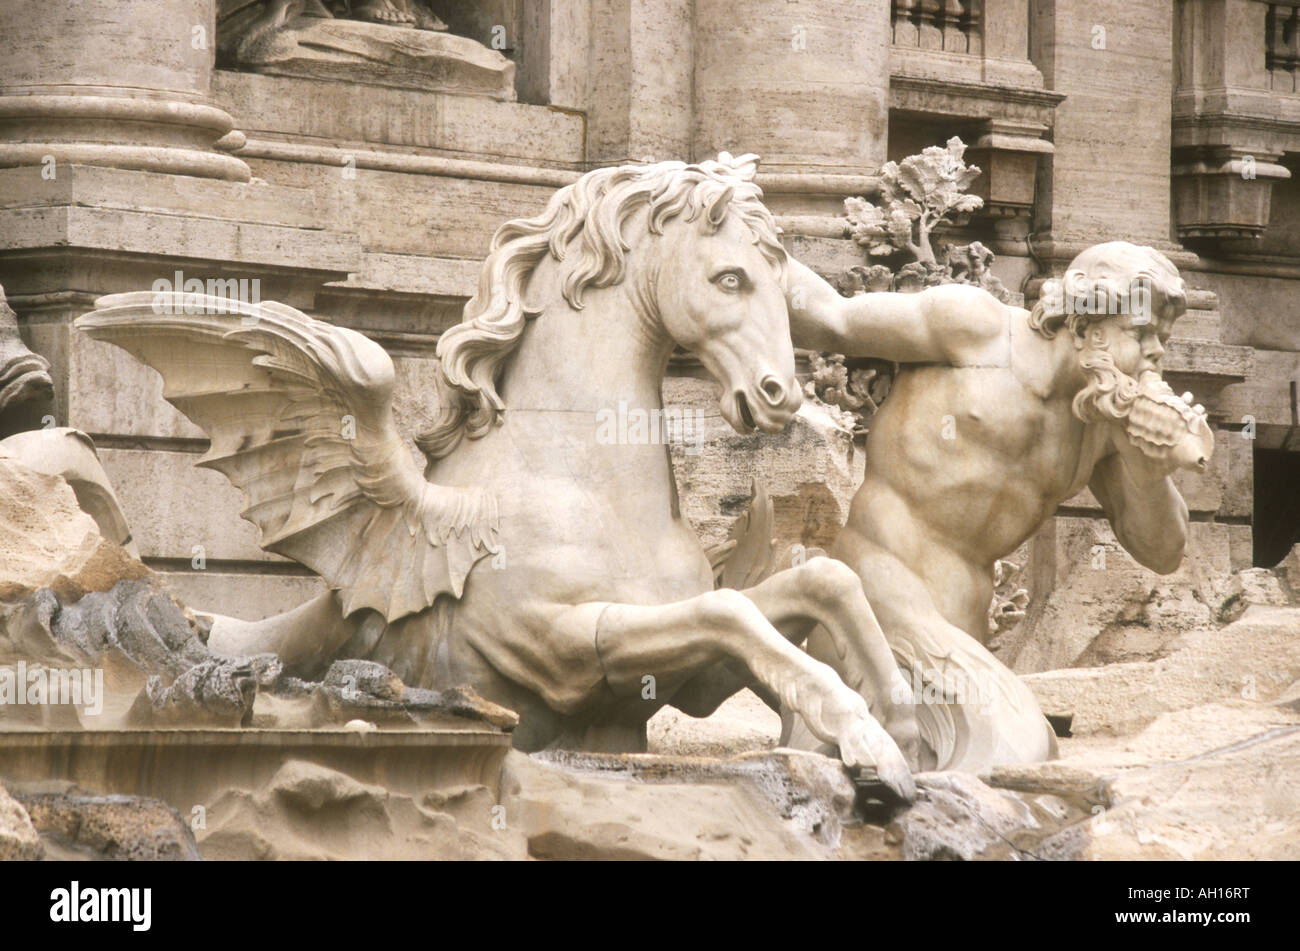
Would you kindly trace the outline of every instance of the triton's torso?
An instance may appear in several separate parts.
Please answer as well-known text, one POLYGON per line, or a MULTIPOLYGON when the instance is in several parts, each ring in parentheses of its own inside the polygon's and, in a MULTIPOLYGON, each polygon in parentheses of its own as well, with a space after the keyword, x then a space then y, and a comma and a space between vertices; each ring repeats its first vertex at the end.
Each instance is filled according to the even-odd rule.
POLYGON ((865 478, 857 496, 869 505, 873 494, 884 490, 896 495, 926 528, 975 561, 990 561, 1014 551, 1069 494, 1077 481, 1083 425, 1072 417, 1068 400, 1043 401, 1032 393, 1005 368, 961 368, 930 366, 904 366, 886 402, 874 419, 867 445, 865 478))

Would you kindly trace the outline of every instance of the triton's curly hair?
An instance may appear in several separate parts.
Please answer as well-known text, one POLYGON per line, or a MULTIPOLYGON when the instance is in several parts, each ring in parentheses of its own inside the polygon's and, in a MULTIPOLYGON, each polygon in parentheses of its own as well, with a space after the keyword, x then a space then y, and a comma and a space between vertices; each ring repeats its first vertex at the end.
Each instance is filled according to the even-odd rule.
POLYGON ((1117 241, 1095 245, 1082 252, 1072 261, 1063 279, 1044 280, 1039 297, 1029 316, 1029 325, 1050 339, 1062 327, 1080 338, 1089 324, 1114 314, 1134 314, 1149 310, 1147 316, 1157 322, 1157 330, 1162 338, 1167 338, 1175 320, 1185 312, 1187 300, 1185 285, 1176 268, 1165 255, 1150 247, 1117 241))

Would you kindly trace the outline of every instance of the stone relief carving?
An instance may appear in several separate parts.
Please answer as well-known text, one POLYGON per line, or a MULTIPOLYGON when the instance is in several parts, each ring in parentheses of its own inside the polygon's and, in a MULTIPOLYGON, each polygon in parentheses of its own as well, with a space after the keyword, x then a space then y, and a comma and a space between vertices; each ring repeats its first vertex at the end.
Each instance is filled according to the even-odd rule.
MULTIPOLYGON (((211 436, 203 462, 239 487, 264 547, 318 571, 332 590, 288 613, 257 622, 188 614, 179 644, 204 643, 170 686, 148 682, 131 713, 142 724, 202 714, 246 724, 259 688, 329 706, 339 661, 372 663, 418 709, 518 710, 513 740, 521 748, 644 749, 646 721, 665 703, 700 717, 746 686, 782 709, 785 744, 835 754, 901 802, 913 799, 913 768, 971 769, 1051 758, 1056 741, 1033 695, 984 645, 1026 606, 1006 558, 1066 499, 1088 485, 1134 558, 1160 573, 1177 568, 1188 536, 1187 509, 1169 477, 1176 468, 1204 470, 1214 445, 1202 410, 1162 382, 1162 348, 1187 301, 1177 269, 1157 251, 1116 241, 1084 251, 1030 312, 1005 304, 974 282, 943 283, 912 291, 865 290, 881 274, 863 270, 861 292, 847 298, 786 253, 754 180, 755 158, 722 154, 717 161, 600 168, 558 192, 541 215, 501 226, 462 322, 439 340, 438 417, 416 442, 424 458, 415 460, 393 422, 393 361, 368 338, 283 306, 176 292, 113 294, 76 322, 80 331, 119 346, 162 373, 165 397, 211 436), (899 367, 888 401, 871 398, 871 379, 825 360, 819 370, 848 396, 854 389, 876 402, 864 479, 845 528, 828 554, 773 571, 770 504, 761 491, 726 545, 707 553, 676 509, 671 457, 658 444, 607 446, 593 436, 601 409, 622 403, 661 410, 661 380, 674 347, 689 349, 720 384, 719 413, 740 434, 781 431, 801 404, 792 344, 884 360, 899 367)), ((12 463, 67 481, 106 539, 130 547, 130 533, 88 439, 70 430, 15 435, 0 445, 12 463)), ((140 586, 114 595, 125 603, 156 597, 140 586)), ((78 614, 30 606, 67 627, 78 614)))
POLYGON ((218 64, 277 75, 346 80, 421 89, 485 95, 502 99, 513 99, 515 64, 499 52, 469 38, 453 35, 425 0, 338 0, 327 7, 319 0, 220 0, 218 12, 218 64))
POLYGON ((887 162, 880 170, 879 206, 861 198, 849 198, 844 201, 851 236, 874 256, 889 256, 900 250, 908 251, 914 260, 923 264, 937 264, 930 234, 942 223, 982 207, 982 198, 964 193, 981 173, 979 168, 966 165, 962 159, 966 147, 958 137, 948 139, 946 148, 928 147, 920 154, 907 157, 901 163, 887 162))
POLYGON ((940 225, 958 223, 983 206, 982 198, 965 193, 982 171, 963 162, 966 145, 957 137, 952 137, 943 149, 933 145, 899 163, 888 162, 881 168, 879 205, 858 196, 845 199, 849 235, 873 258, 885 258, 896 263, 893 270, 882 264, 852 267, 843 280, 850 294, 877 291, 913 292, 942 283, 965 283, 981 286, 1004 302, 1011 302, 1010 295, 990 270, 995 255, 979 241, 964 245, 945 243, 937 253, 933 236, 940 225))
POLYGON ((1011 629, 1025 618, 1029 602, 1029 593, 1020 583, 1023 566, 1006 559, 995 561, 993 575, 994 591, 988 614, 988 631, 990 640, 1011 629))
POLYGON ((871 767, 893 798, 914 797, 909 765, 922 761, 913 697, 856 577, 840 562, 817 556, 745 588, 714 590, 716 567, 676 508, 671 460, 660 445, 603 445, 593 437, 598 411, 620 404, 661 409, 661 381, 674 346, 690 350, 721 385, 720 414, 740 433, 781 431, 801 404, 785 302, 787 257, 754 180, 755 158, 722 154, 717 161, 600 168, 557 192, 542 215, 499 228, 464 320, 439 339, 439 418, 416 442, 426 457, 423 471, 406 449, 392 416, 393 364, 369 339, 275 303, 251 304, 180 294, 130 293, 103 298, 76 326, 118 346, 162 372, 165 397, 211 435, 211 447, 201 464, 222 471, 241 491, 264 548, 298 560, 323 576, 331 592, 265 623, 213 617, 209 648, 230 658, 275 652, 291 671, 316 672, 341 656, 379 661, 414 688, 445 689, 467 681, 487 699, 520 712, 519 748, 644 749, 646 720, 666 702, 699 716, 752 682, 804 725, 810 746, 828 745, 851 767, 871 767), (836 658, 836 670, 797 647, 815 627, 836 658))
MULTIPOLYGON (((501 226, 462 322, 439 340, 438 415, 411 455, 392 417, 393 361, 368 338, 284 307, 178 292, 113 294, 76 322, 80 330, 121 347, 163 374, 164 396, 212 437, 203 461, 240 487, 263 546, 318 571, 332 590, 283 615, 253 622, 200 613, 209 654, 176 693, 152 685, 138 715, 168 717, 202 706, 210 683, 246 719, 253 693, 247 659, 273 654, 293 677, 324 678, 337 660, 372 661, 414 690, 448 691, 468 682, 486 701, 521 713, 513 741, 522 748, 644 749, 646 720, 665 703, 702 716, 746 685, 782 708, 785 743, 839 755, 848 766, 870 768, 894 799, 914 796, 910 768, 972 769, 1051 757, 1055 740, 1031 692, 984 647, 999 626, 1023 613, 1024 598, 1003 562, 1058 505, 1087 485, 1102 504, 1119 539, 1141 564, 1166 573, 1180 563, 1188 532, 1187 509, 1169 477, 1176 468, 1204 469, 1214 445, 1202 410, 1162 382, 1162 348, 1187 300, 1177 269, 1158 252, 1117 241, 1084 251, 1030 312, 1004 304, 976 283, 943 283, 915 291, 865 291, 883 275, 864 270, 861 292, 847 298, 786 253, 754 180, 755 158, 721 155, 717 161, 600 168, 558 192, 541 215, 501 226), (688 348, 721 385, 719 413, 738 433, 781 431, 801 404, 792 344, 869 357, 899 366, 888 401, 871 396, 872 379, 827 359, 818 369, 848 397, 860 391, 878 407, 868 439, 865 477, 845 528, 827 556, 773 572, 770 504, 760 491, 726 546, 707 554, 676 509, 671 459, 658 444, 608 446, 593 437, 601 408, 624 404, 661 410, 660 382, 674 347, 688 348)), ((69 430, 21 434, 0 443, 10 459, 84 488, 76 497, 106 538, 130 547, 130 533, 89 441, 69 430)))

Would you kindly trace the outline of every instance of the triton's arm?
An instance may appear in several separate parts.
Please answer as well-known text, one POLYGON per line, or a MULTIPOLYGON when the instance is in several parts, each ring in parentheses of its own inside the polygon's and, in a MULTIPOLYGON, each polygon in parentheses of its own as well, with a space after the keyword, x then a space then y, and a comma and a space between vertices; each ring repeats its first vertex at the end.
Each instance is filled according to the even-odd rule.
POLYGON ((1089 486, 1108 518, 1120 543, 1141 565, 1161 574, 1168 574, 1178 569, 1182 561, 1189 535, 1188 509, 1166 468, 1145 458, 1120 431, 1114 438, 1118 451, 1100 461, 1094 469, 1089 486))
POLYGON ((872 293, 845 299, 809 268, 790 258, 787 273, 787 291, 792 339, 797 347, 912 363, 985 364, 1008 365, 1007 308, 980 287, 958 284, 931 287, 917 294, 872 293))

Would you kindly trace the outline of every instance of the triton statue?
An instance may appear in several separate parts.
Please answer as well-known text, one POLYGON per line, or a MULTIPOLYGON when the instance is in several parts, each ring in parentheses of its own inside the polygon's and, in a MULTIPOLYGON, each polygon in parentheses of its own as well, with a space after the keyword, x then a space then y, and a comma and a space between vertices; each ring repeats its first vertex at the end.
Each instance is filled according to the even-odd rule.
MULTIPOLYGON (((1178 569, 1188 538, 1188 510, 1170 476, 1177 467, 1204 471, 1214 443, 1203 408, 1175 395, 1161 379, 1161 359, 1174 322, 1187 308, 1183 282, 1169 259, 1151 248, 1111 241, 1079 253, 1062 280, 1047 280, 1033 312, 1004 304, 982 288, 966 284, 942 285, 914 293, 865 293, 846 299, 798 261, 788 263, 791 330, 798 346, 896 361, 903 366, 867 437, 865 476, 831 555, 853 567, 912 686, 923 685, 917 708, 928 767, 978 769, 997 763, 1038 761, 1052 754, 1055 739, 1029 690, 985 649, 995 564, 1029 538, 1063 501, 1090 487, 1125 548, 1143 565, 1162 574, 1178 569)), ((815 632, 809 652, 836 666, 835 646, 815 632)), ((796 720, 786 724, 796 746, 814 744, 796 720)))

